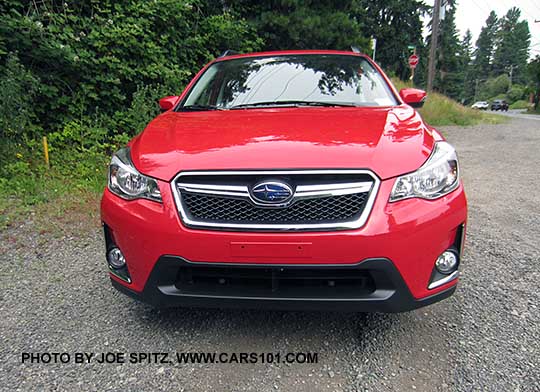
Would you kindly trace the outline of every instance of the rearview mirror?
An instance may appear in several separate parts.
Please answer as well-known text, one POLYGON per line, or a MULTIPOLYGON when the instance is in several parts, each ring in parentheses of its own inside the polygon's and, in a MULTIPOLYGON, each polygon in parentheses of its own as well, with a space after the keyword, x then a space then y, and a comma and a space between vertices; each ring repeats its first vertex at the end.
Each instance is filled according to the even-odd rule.
POLYGON ((426 92, 423 90, 411 88, 405 88, 400 90, 399 94, 403 101, 410 106, 415 108, 419 108, 423 106, 427 96, 426 92))
POLYGON ((167 111, 173 108, 177 102, 179 98, 178 96, 166 96, 168 97, 161 98, 159 101, 159 105, 162 112, 167 111))

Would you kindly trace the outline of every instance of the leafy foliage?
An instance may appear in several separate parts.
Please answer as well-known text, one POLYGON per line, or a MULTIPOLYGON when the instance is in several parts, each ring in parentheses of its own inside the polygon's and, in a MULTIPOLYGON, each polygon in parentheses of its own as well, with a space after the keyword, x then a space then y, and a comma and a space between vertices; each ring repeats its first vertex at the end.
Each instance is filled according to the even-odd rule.
POLYGON ((69 2, 54 0, 31 1, 5 0, 0 3, 0 119, 0 198, 4 200, 15 197, 25 204, 41 202, 56 194, 51 190, 102 188, 107 157, 112 151, 142 130, 148 121, 158 113, 156 101, 160 96, 177 94, 200 67, 225 49, 232 47, 246 52, 261 49, 262 41, 246 21, 223 9, 221 5, 199 0, 129 0, 118 2, 112 0, 69 2), (46 171, 43 165, 41 135, 48 135, 52 170, 46 171))
POLYGON ((41 121, 41 126, 48 129, 61 127, 66 121, 98 113, 111 116, 129 106, 139 85, 151 86, 159 85, 169 92, 178 92, 200 66, 228 47, 233 46, 246 51, 257 49, 261 46, 261 41, 246 23, 219 9, 217 14, 197 0, 178 1, 172 0, 160 0, 152 1, 130 0, 122 2, 104 1, 61 2, 52 0, 37 2, 12 2, 12 8, 3 15, 4 22, 0 30, 4 52, 17 53, 23 66, 40 80, 40 88, 34 101, 36 114, 41 121))
POLYGON ((4 71, 0 76, 0 110, 0 139, 4 140, 8 140, 15 135, 21 135, 25 133, 30 137, 33 136, 36 118, 32 105, 34 98, 38 91, 38 79, 21 65, 17 56, 11 53, 6 60, 4 71))

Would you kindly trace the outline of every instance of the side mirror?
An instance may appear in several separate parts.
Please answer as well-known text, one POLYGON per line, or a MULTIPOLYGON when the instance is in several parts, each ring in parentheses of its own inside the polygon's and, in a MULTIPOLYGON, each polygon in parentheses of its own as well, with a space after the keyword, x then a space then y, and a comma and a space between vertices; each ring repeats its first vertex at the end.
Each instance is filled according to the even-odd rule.
POLYGON ((162 112, 167 111, 173 108, 177 102, 179 98, 179 96, 166 96, 168 97, 161 98, 159 101, 159 105, 162 112))
POLYGON ((427 95, 425 91, 418 89, 410 88, 406 88, 400 90, 399 94, 403 101, 410 106, 415 108, 419 108, 423 106, 426 99, 427 95))

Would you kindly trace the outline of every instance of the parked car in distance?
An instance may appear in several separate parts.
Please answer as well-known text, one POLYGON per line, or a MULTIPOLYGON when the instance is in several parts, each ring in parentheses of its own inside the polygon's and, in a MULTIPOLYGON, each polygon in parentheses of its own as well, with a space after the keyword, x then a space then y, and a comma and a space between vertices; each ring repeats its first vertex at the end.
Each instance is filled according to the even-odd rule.
POLYGON ((467 219, 467 205, 455 150, 437 130, 425 123, 415 108, 423 106, 426 92, 408 87, 398 92, 378 65, 366 55, 345 51, 323 51, 317 50, 222 55, 203 68, 181 94, 160 99, 161 114, 112 158, 101 207, 108 267, 113 285, 120 291, 156 306, 196 306, 397 312, 415 309, 447 298, 456 290, 467 219))
POLYGON ((498 110, 504 111, 508 111, 508 107, 509 107, 508 103, 504 100, 494 100, 491 105, 491 110, 494 111, 500 111, 498 110))
POLYGON ((481 110, 486 110, 490 107, 489 106, 488 102, 484 101, 477 101, 479 102, 475 102, 471 107, 471 108, 481 110))

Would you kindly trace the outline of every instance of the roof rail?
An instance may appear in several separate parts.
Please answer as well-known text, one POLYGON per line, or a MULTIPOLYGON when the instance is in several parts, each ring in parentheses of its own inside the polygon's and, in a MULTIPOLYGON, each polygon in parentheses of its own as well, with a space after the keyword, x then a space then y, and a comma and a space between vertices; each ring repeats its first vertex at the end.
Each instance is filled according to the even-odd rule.
POLYGON ((240 54, 240 53, 234 50, 226 50, 217 58, 227 57, 225 56, 234 55, 240 54))

